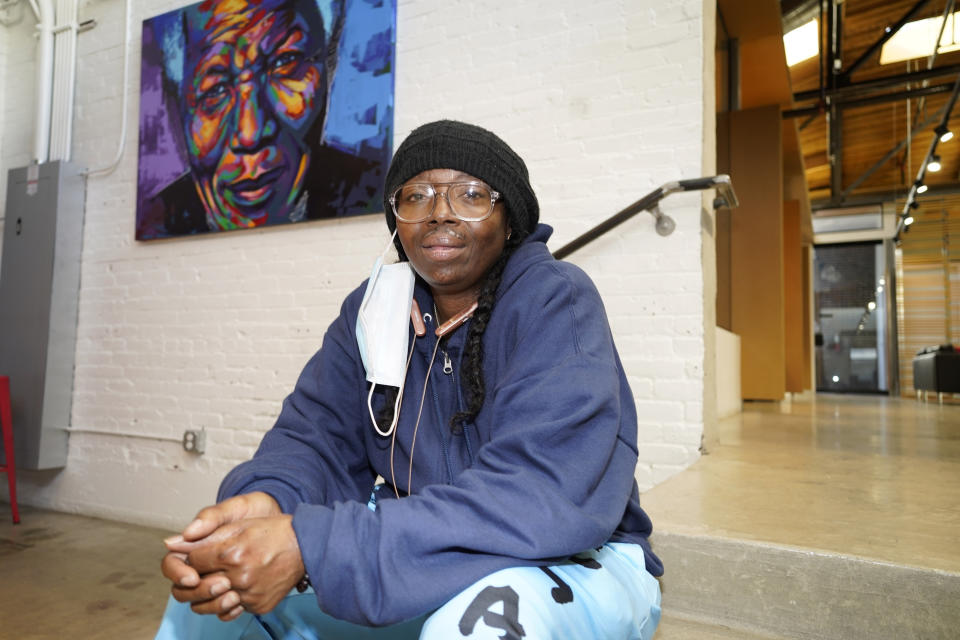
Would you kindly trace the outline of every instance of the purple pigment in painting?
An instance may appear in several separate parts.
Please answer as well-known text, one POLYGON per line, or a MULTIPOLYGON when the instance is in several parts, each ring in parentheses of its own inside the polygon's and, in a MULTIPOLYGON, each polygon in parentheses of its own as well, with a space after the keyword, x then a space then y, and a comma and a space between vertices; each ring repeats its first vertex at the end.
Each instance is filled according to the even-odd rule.
POLYGON ((143 21, 139 153, 136 237, 141 240, 382 212, 383 176, 391 154, 393 119, 393 61, 395 53, 395 0, 208 0, 143 21))

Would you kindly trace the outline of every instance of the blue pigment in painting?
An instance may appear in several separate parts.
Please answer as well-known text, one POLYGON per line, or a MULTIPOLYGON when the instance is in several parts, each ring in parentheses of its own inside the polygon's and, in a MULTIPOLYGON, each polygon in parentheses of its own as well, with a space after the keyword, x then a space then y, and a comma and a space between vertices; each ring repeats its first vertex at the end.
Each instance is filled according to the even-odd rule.
POLYGON ((382 211, 382 179, 392 153, 396 0, 207 0, 144 21, 141 72, 141 100, 136 238, 141 240, 377 212, 382 211))

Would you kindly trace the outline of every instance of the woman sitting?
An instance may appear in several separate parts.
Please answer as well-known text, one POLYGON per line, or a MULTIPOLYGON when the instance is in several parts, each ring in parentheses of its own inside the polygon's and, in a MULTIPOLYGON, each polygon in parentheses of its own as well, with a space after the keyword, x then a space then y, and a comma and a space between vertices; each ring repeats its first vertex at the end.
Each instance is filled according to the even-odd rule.
POLYGON ((378 260, 370 279, 349 295, 253 459, 235 468, 223 482, 217 504, 202 510, 180 535, 168 540, 162 573, 173 582, 172 597, 157 638, 421 638, 650 639, 659 620, 661 564, 649 548, 650 520, 640 507, 634 473, 637 458, 635 406, 597 290, 580 268, 553 259, 545 244, 552 229, 538 222, 539 208, 523 160, 495 134, 464 122, 439 121, 416 128, 398 149, 386 177, 386 219, 401 261, 387 266, 378 260))

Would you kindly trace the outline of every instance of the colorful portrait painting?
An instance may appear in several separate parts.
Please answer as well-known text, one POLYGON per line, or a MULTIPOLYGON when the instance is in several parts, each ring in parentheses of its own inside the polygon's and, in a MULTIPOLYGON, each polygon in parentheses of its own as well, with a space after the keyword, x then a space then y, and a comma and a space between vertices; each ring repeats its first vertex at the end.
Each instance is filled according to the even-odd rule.
POLYGON ((207 0, 143 21, 136 239, 144 240, 382 212, 383 178, 390 158, 392 141, 396 0, 207 0))

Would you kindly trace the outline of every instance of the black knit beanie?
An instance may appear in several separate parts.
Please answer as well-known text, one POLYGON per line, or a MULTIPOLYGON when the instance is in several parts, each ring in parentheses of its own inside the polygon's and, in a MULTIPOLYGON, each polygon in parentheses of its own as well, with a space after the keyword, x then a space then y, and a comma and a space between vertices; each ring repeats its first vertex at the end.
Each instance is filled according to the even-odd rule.
MULTIPOLYGON (((524 162, 506 143, 493 133, 478 126, 451 120, 442 120, 423 125, 412 131, 396 151, 385 179, 384 205, 388 227, 392 233, 397 225, 389 201, 390 195, 401 185, 421 172, 433 169, 452 169, 464 172, 483 181, 500 193, 505 204, 508 221, 513 234, 518 241, 531 233, 537 225, 539 217, 539 205, 530 183, 527 169, 524 162)), ((396 244, 402 255, 398 237, 396 244)))

